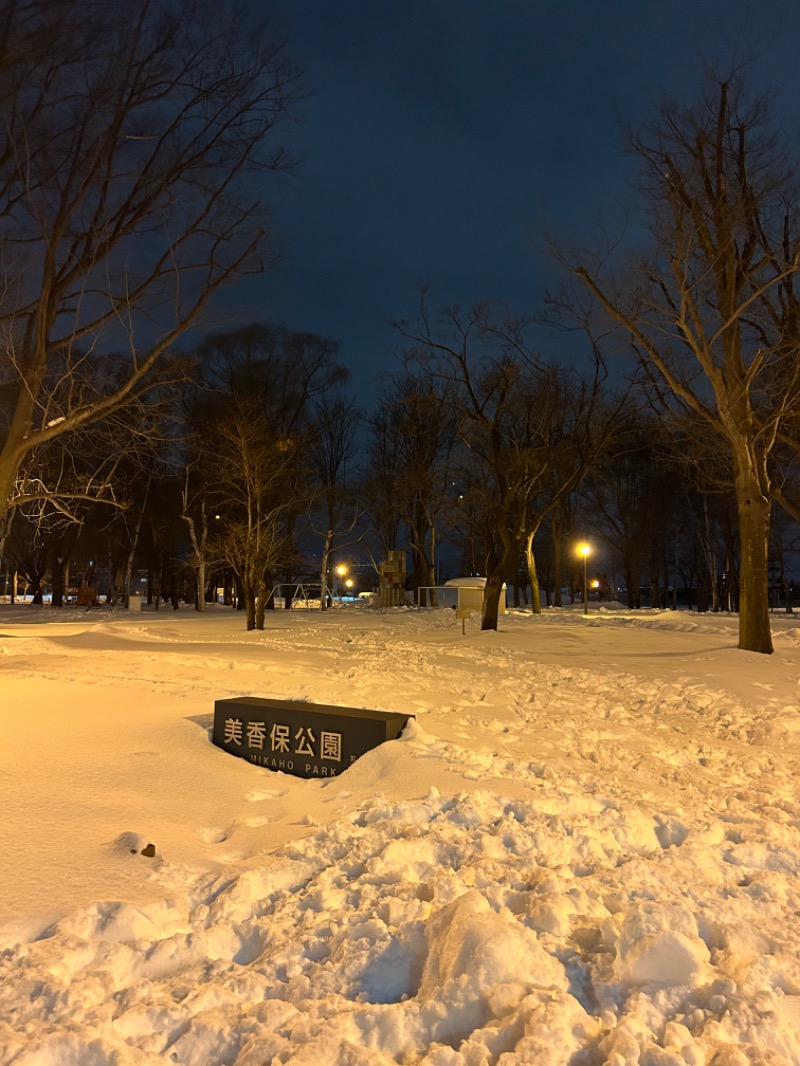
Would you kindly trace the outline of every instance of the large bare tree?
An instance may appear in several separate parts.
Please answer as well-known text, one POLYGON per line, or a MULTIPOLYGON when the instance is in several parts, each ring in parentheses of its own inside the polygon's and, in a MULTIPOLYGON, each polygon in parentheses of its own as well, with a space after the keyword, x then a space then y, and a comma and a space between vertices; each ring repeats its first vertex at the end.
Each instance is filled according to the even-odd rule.
POLYGON ((652 380, 663 388, 667 402, 699 423, 728 450, 730 478, 737 501, 740 552, 740 648, 761 653, 772 653, 768 597, 768 543, 772 489, 768 462, 788 415, 800 405, 800 335, 796 285, 800 248, 795 177, 784 156, 785 141, 774 130, 768 100, 750 95, 739 72, 725 78, 708 72, 703 93, 694 107, 665 104, 653 128, 632 142, 642 165, 653 240, 651 253, 635 265, 625 281, 616 284, 602 269, 577 256, 571 265, 610 316, 623 328, 652 380))
POLYGON ((282 327, 256 324, 208 337, 196 350, 200 370, 195 390, 187 397, 185 457, 187 465, 182 517, 189 527, 194 565, 198 571, 207 563, 227 566, 237 577, 245 607, 248 628, 264 628, 264 613, 279 572, 285 575, 297 561, 295 524, 314 494, 314 417, 331 390, 346 379, 346 369, 335 361, 339 346, 333 340, 308 333, 294 333, 282 327), (216 513, 221 517, 208 523, 208 515, 216 513))
POLYGON ((270 576, 293 549, 285 528, 285 509, 298 506, 297 499, 302 490, 297 479, 297 442, 291 438, 276 435, 267 414, 256 401, 242 401, 227 419, 217 423, 215 441, 215 469, 217 480, 215 487, 221 514, 212 549, 212 558, 229 566, 237 578, 244 599, 247 630, 264 628, 264 613, 271 586, 270 576))
POLYGON ((458 433, 465 465, 463 482, 470 478, 486 528, 486 575, 481 624, 482 630, 497 630, 499 602, 504 583, 513 579, 526 548, 533 568, 532 540, 541 523, 585 475, 616 419, 615 410, 603 411, 602 383, 606 374, 600 358, 587 376, 546 361, 531 348, 527 338, 530 321, 513 317, 505 308, 480 303, 467 312, 452 306, 431 319, 423 295, 422 307, 416 321, 396 323, 399 330, 414 346, 406 355, 436 382, 450 390, 458 419, 458 433))
POLYGON ((361 539, 363 532, 358 532, 357 528, 362 509, 348 481, 347 467, 350 462, 351 471, 357 448, 357 436, 361 415, 353 401, 348 399, 341 392, 330 397, 319 398, 312 404, 312 419, 307 449, 309 466, 315 485, 315 498, 309 510, 312 514, 311 527, 322 540, 319 569, 320 585, 320 609, 324 611, 330 604, 328 591, 332 586, 331 573, 334 548, 344 548, 361 539))
POLYGON ((58 0, 0 0, 0 392, 7 416, 0 428, 0 528, 10 509, 25 503, 28 494, 19 474, 43 444, 101 419, 150 385, 161 358, 197 320, 219 289, 243 271, 259 270, 271 236, 258 173, 288 165, 286 153, 271 135, 302 89, 298 73, 286 57, 284 41, 251 23, 248 6, 228 0, 58 0))
MULTIPOLYGON (((420 605, 426 606, 428 597, 426 589, 436 585, 438 542, 443 515, 451 495, 450 468, 459 419, 456 397, 446 383, 411 365, 389 381, 369 422, 367 481, 370 487, 370 499, 377 526, 381 513, 390 516, 388 527, 399 518, 404 525, 413 562, 414 595, 420 590, 420 605), (384 477, 388 460, 391 476, 384 477)), ((435 606, 435 588, 430 593, 431 604, 435 606)), ((394 541, 386 550, 392 550, 399 545, 394 541)))

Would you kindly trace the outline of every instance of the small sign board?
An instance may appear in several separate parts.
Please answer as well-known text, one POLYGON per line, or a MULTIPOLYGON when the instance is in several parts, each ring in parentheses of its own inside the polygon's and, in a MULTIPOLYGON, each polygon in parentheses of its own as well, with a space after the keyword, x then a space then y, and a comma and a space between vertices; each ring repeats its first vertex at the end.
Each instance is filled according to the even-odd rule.
POLYGON ((212 741, 227 752, 245 759, 257 765, 306 778, 335 778, 360 756, 382 743, 399 737, 412 715, 248 696, 216 700, 212 741))

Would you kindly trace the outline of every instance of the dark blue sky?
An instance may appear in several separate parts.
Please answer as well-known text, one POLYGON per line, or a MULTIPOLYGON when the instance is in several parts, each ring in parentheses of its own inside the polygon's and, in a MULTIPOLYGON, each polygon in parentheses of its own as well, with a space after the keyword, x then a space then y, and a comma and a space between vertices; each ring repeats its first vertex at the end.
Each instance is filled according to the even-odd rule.
POLYGON ((756 68, 781 93, 797 127, 800 3, 796 0, 763 0, 759 5, 732 0, 468 0, 283 0, 280 17, 315 93, 304 106, 305 122, 291 134, 304 163, 295 174, 266 190, 287 249, 281 270, 249 283, 239 294, 239 313, 245 318, 276 321, 338 338, 362 403, 370 404, 380 372, 392 368, 396 339, 386 322, 414 312, 419 282, 430 282, 434 306, 486 298, 505 300, 519 313, 536 310, 551 273, 539 254, 544 226, 565 239, 585 238, 607 219, 617 224, 623 208, 635 207, 629 190, 633 164, 624 151, 624 129, 651 116, 664 92, 689 96, 703 60, 730 55, 731 45, 760 56, 756 68))

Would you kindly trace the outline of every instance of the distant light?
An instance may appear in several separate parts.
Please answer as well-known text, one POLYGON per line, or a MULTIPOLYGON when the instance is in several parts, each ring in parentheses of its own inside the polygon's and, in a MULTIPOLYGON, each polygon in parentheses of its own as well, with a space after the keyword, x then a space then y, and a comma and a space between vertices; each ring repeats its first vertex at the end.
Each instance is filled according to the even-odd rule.
POLYGON ((592 550, 591 546, 587 543, 584 542, 577 545, 576 552, 584 558, 587 558, 591 554, 592 550))

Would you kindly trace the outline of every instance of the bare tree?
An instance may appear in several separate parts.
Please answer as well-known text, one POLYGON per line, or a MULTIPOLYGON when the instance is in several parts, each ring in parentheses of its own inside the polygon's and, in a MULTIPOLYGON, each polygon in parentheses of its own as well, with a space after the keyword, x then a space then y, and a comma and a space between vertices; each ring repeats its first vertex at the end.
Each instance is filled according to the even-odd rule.
POLYGON ((394 428, 380 404, 378 408, 367 420, 367 436, 365 448, 365 466, 362 483, 363 499, 372 524, 372 533, 377 540, 379 555, 378 559, 373 558, 375 573, 379 573, 379 558, 387 558, 389 552, 396 549, 400 541, 402 525, 400 495, 398 486, 402 468, 401 447, 394 428))
POLYGON ((216 442, 216 488, 220 501, 220 517, 215 544, 216 557, 230 567, 239 580, 245 605, 247 630, 263 629, 265 607, 270 590, 267 586, 268 577, 293 549, 285 534, 285 510, 296 505, 296 444, 289 438, 276 436, 263 410, 255 405, 242 404, 230 417, 218 425, 216 442))
POLYGON ((472 474, 471 481, 483 504, 479 507, 487 526, 486 580, 482 614, 482 630, 497 629, 499 601, 504 583, 512 579, 524 552, 544 518, 580 482, 605 437, 610 419, 601 413, 601 383, 605 374, 600 360, 596 361, 594 374, 585 379, 571 371, 551 365, 531 350, 526 339, 527 320, 513 318, 506 310, 478 304, 467 314, 452 306, 431 322, 424 302, 416 323, 398 323, 401 333, 416 346, 416 357, 433 377, 449 385, 458 404, 459 436, 472 474))
POLYGON ((199 493, 197 500, 193 499, 191 491, 192 477, 191 463, 187 463, 185 470, 185 479, 181 493, 182 517, 187 526, 190 548, 190 564, 195 576, 195 609, 199 612, 205 611, 206 583, 206 574, 208 554, 209 524, 209 516, 208 499, 205 493, 199 493))
POLYGON ((632 141, 642 165, 653 238, 653 255, 635 266, 633 279, 616 287, 603 271, 576 257, 571 267, 614 321, 623 328, 652 380, 667 390, 666 401, 677 411, 689 414, 726 446, 737 504, 740 551, 740 649, 772 653, 768 596, 768 548, 772 487, 768 461, 788 414, 800 405, 800 356, 796 283, 800 250, 795 179, 783 156, 781 139, 773 131, 768 101, 749 95, 740 72, 724 77, 708 72, 702 97, 694 108, 665 103, 654 129, 632 141))
POLYGON ((270 136, 301 90, 298 74, 286 57, 284 42, 253 24, 244 5, 222 0, 131 0, 125 4, 93 0, 4 0, 0 5, 0 325, 0 389, 10 415, 0 434, 0 516, 29 499, 27 484, 18 477, 32 455, 46 442, 107 417, 117 406, 151 387, 159 362, 186 330, 195 325, 217 291, 242 272, 260 269, 270 230, 253 175, 289 164, 285 152, 270 136))
MULTIPOLYGON (((368 482, 372 485, 371 498, 375 515, 386 514, 401 520, 406 530, 413 563, 414 591, 422 588, 420 605, 425 606, 428 598, 424 588, 436 585, 436 565, 442 512, 451 501, 451 457, 456 441, 459 418, 457 399, 447 384, 411 365, 391 381, 370 421, 368 482), (384 466, 390 458, 391 476, 386 480, 384 466)), ((396 549, 398 543, 390 543, 386 550, 396 549)), ((435 592, 431 592, 431 601, 435 606, 435 592)), ((394 528, 399 536, 399 523, 394 528)))
POLYGON ((317 484, 317 505, 322 517, 323 529, 314 529, 322 538, 322 548, 320 560, 320 608, 325 611, 328 606, 328 589, 332 583, 329 574, 334 546, 344 547, 355 542, 363 534, 355 534, 362 508, 350 493, 347 470, 348 462, 352 468, 355 453, 356 433, 362 417, 353 403, 340 394, 329 400, 319 399, 312 405, 313 414, 310 439, 308 449, 310 470, 317 484))
POLYGON ((624 578, 629 608, 641 608, 641 584, 643 575, 647 572, 652 593, 651 606, 660 606, 659 585, 663 576, 663 559, 666 541, 674 536, 675 500, 682 481, 683 468, 678 462, 663 421, 632 407, 626 412, 618 433, 601 456, 596 468, 584 482, 580 503, 584 514, 589 517, 589 524, 606 543, 624 578))
MULTIPOLYGON (((246 610, 248 628, 263 628, 264 614, 279 566, 285 574, 297 563, 293 523, 314 495, 311 448, 316 438, 312 427, 314 402, 322 405, 323 397, 347 375, 333 359, 338 347, 331 339, 266 325, 254 325, 208 338, 197 348, 203 384, 187 399, 186 461, 193 465, 183 504, 184 521, 194 527, 194 558, 196 569, 207 558, 230 568, 238 580, 246 610), (202 532, 210 507, 221 516, 202 532)), ((348 429, 339 443, 349 449, 348 429)))
POLYGON ((340 346, 334 339, 307 332, 295 332, 278 325, 255 323, 233 330, 208 336, 197 349, 203 381, 220 396, 226 396, 231 404, 256 402, 268 412, 275 430, 288 435, 305 432, 310 414, 310 405, 347 380, 347 369, 336 362, 340 346))

